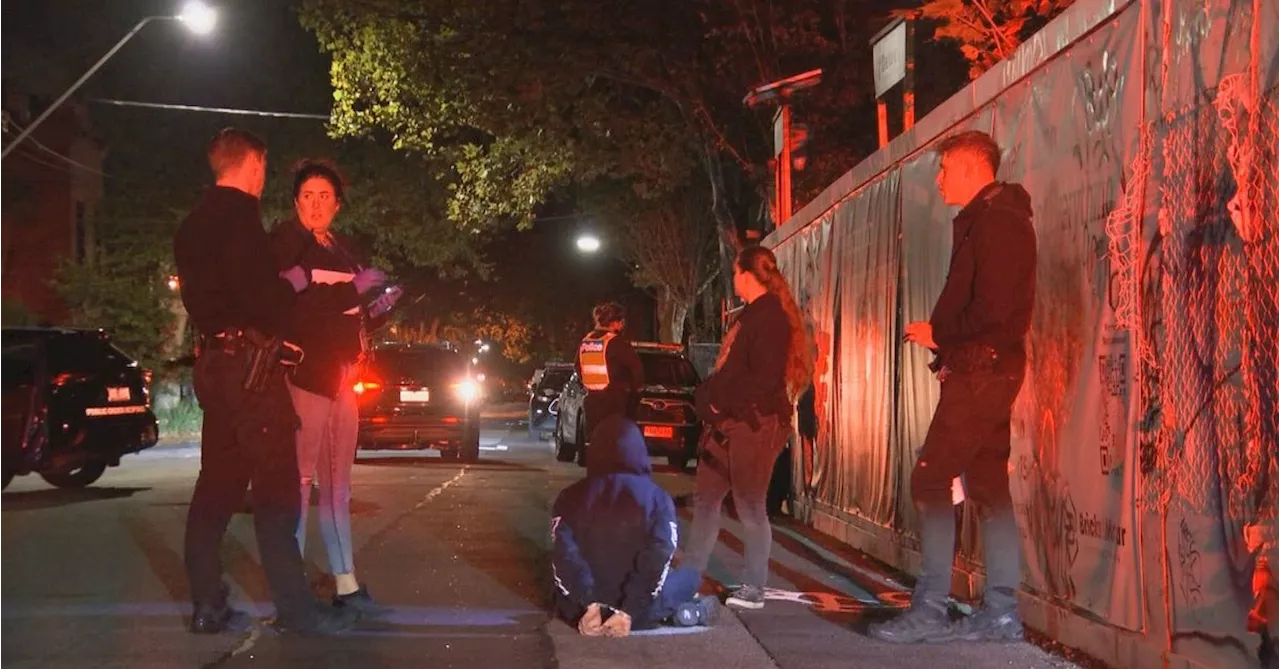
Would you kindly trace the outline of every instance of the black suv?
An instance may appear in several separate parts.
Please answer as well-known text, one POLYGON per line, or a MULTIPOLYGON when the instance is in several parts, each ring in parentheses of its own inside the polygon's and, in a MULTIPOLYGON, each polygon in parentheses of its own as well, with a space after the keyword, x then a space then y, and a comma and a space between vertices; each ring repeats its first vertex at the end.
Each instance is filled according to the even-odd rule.
POLYGON ((466 358, 448 345, 419 345, 390 343, 376 345, 371 350, 363 373, 355 387, 359 405, 359 449, 438 449, 444 458, 474 462, 479 458, 480 412, 483 390, 479 380, 473 375, 466 358))
MULTIPOLYGON (((636 342, 634 346, 642 362, 645 385, 641 390, 635 418, 641 429, 651 456, 665 457, 672 468, 683 471, 695 456, 702 425, 694 413, 693 394, 699 380, 696 370, 680 345, 636 342)), ((559 399, 553 438, 556 458, 564 462, 575 460, 584 466, 589 448, 583 404, 586 393, 578 374, 574 372, 559 399)))
POLYGON ((555 418, 553 405, 574 372, 574 364, 553 362, 545 364, 543 368, 536 371, 529 383, 528 432, 529 439, 539 439, 554 427, 555 418))
POLYGON ((118 466, 123 455, 153 447, 158 441, 157 420, 149 405, 150 372, 140 368, 138 363, 113 345, 105 331, 56 328, 15 327, 2 329, 3 353, 3 486, 7 486, 14 476, 35 472, 52 485, 77 489, 94 483, 109 466, 118 466))

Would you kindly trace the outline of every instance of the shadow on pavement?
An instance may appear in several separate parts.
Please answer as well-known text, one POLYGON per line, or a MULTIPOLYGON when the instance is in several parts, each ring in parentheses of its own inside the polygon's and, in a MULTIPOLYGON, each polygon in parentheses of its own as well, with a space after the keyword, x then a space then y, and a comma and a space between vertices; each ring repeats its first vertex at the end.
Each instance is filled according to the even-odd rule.
POLYGON ((130 497, 136 493, 150 490, 150 487, 89 487, 81 489, 52 489, 18 492, 4 492, 3 497, 3 507, 5 511, 26 511, 53 508, 74 504, 130 497))

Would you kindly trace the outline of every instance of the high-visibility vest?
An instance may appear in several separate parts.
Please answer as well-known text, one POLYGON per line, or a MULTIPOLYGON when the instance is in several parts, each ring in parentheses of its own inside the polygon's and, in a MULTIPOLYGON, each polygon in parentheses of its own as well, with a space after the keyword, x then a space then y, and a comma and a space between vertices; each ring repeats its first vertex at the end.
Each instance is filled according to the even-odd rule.
POLYGON ((582 341, 578 353, 583 385, 588 391, 600 391, 606 389, 609 385, 610 380, 606 354, 609 343, 616 337, 616 333, 608 332, 598 334, 594 332, 587 335, 582 341))

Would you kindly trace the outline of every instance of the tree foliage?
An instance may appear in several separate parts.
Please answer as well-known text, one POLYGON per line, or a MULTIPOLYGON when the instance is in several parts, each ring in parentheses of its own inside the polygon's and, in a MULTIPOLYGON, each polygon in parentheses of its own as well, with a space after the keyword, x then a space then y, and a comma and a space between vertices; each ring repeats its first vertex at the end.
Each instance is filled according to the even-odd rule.
MULTIPOLYGON (((918 10, 920 17, 936 22, 934 38, 955 42, 970 65, 969 77, 974 80, 999 61, 1009 57, 1023 41, 1070 5, 1074 0, 927 0, 918 10)), ((916 13, 916 9, 905 13, 916 13)))
POLYGON ((796 100, 797 117, 813 127, 810 168, 797 176, 800 199, 817 193, 874 147, 868 37, 875 26, 867 19, 868 5, 857 0, 804 0, 783 5, 723 0, 660 0, 632 3, 603 3, 592 0, 497 0, 480 4, 379 0, 305 0, 300 16, 332 58, 334 132, 345 137, 386 130, 398 145, 451 163, 449 217, 464 229, 530 224, 547 198, 567 187, 626 187, 642 201, 694 186, 704 191, 705 214, 686 219, 687 224, 714 223, 725 240, 736 241, 738 228, 759 217, 771 188, 772 127, 768 110, 745 110, 742 97, 752 88, 805 70, 824 68, 824 84, 796 100))

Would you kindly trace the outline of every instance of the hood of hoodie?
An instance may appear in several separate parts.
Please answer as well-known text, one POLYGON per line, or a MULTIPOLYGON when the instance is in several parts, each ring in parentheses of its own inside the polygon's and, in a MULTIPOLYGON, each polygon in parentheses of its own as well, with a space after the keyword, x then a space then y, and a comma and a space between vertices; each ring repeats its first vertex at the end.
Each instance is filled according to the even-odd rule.
POLYGON ((969 204, 962 208, 953 221, 953 239, 957 240, 966 239, 973 224, 993 212, 998 211, 1007 212, 1029 222, 1033 215, 1030 195, 1021 185, 1012 183, 994 182, 978 193, 969 204))
POLYGON ((639 427, 635 422, 623 416, 615 414, 610 416, 597 425, 591 435, 587 458, 587 477, 605 476, 612 474, 627 474, 650 475, 652 471, 648 451, 639 427))

